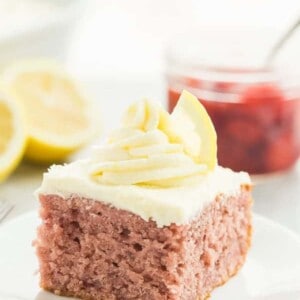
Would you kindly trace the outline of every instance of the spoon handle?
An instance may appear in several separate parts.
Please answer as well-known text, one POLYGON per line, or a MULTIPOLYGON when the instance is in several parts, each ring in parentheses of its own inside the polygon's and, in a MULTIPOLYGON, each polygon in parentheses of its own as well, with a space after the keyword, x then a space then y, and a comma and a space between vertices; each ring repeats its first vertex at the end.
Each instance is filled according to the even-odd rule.
POLYGON ((300 18, 284 33, 272 48, 268 55, 266 59, 266 66, 270 66, 273 62, 275 58, 280 50, 285 44, 290 39, 300 26, 300 18))

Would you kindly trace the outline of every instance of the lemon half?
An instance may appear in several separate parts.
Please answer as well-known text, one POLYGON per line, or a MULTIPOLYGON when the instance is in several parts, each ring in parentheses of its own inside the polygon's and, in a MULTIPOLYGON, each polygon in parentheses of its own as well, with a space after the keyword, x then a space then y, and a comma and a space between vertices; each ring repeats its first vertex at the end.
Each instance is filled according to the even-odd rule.
POLYGON ((26 141, 26 132, 24 120, 20 109, 11 97, 4 92, 2 90, 0 93, 0 181, 3 181, 17 166, 22 158, 25 149, 26 141))
POLYGON ((26 158, 36 162, 49 163, 63 160, 67 156, 87 143, 98 131, 98 126, 94 109, 77 84, 64 72, 60 66, 52 62, 46 61, 33 61, 14 64, 5 70, 3 76, 3 81, 9 91, 23 107, 28 128, 28 143, 25 154, 26 158))

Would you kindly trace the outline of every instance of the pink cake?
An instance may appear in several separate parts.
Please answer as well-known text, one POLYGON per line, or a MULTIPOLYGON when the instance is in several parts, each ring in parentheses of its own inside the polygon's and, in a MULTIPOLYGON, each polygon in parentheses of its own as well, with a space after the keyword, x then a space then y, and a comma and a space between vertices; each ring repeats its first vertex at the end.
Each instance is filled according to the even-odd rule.
MULTIPOLYGON (((41 206, 40 215, 43 223, 39 226, 36 247, 40 265, 41 287, 56 294, 94 300, 133 299, 200 300, 207 299, 214 288, 225 283, 231 276, 235 275, 244 263, 251 239, 251 184, 246 173, 236 173, 218 166, 195 184, 176 187, 149 186, 138 182, 128 185, 123 183, 119 185, 103 182, 106 170, 100 172, 99 178, 91 180, 89 166, 95 164, 95 159, 76 162, 70 165, 53 167, 44 177, 43 183, 38 193, 41 206)), ((102 164, 98 164, 96 168, 104 168, 102 164)), ((106 155, 111 155, 110 147, 106 155)))

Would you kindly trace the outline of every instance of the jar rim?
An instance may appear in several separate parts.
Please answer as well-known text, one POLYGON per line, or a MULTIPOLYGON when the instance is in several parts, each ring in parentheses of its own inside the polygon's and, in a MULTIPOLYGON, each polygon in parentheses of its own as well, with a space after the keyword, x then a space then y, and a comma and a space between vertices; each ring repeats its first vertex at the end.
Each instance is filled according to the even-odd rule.
MULTIPOLYGON (((265 83, 284 83, 284 85, 300 85, 300 72, 294 66, 274 64, 272 65, 266 65, 264 57, 266 50, 262 50, 262 43, 257 44, 245 43, 249 38, 248 34, 243 35, 241 30, 238 34, 233 34, 231 39, 227 33, 232 31, 223 31, 207 32, 197 31, 179 36, 171 42, 165 50, 166 74, 168 77, 173 76, 182 76, 226 82, 235 82, 244 84, 265 83), (241 42, 241 37, 244 37, 241 42), (259 50, 254 49, 259 48, 259 50)), ((253 37, 262 36, 261 32, 253 37)), ((269 36, 268 34, 263 36, 266 40, 269 36)), ((255 39, 256 43, 259 40, 255 39)))
POLYGON ((262 84, 279 84, 283 90, 288 90, 296 88, 300 88, 300 73, 288 72, 288 70, 283 70, 275 66, 256 68, 255 67, 246 69, 233 67, 234 68, 213 66, 205 64, 184 64, 175 61, 169 57, 166 60, 167 64, 165 70, 165 74, 168 82, 177 81, 183 79, 193 80, 194 79, 208 82, 235 83, 243 85, 262 84))

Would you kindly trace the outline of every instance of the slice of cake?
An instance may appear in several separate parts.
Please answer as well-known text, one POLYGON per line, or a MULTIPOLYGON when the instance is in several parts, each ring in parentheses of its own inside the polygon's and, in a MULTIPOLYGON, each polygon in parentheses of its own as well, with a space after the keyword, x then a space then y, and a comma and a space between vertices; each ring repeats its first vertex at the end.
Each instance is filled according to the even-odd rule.
POLYGON ((123 299, 166 299, 181 300, 206 299, 214 288, 224 283, 240 269, 244 262, 249 247, 251 235, 251 183, 248 175, 242 172, 236 173, 216 165, 216 137, 211 121, 200 103, 190 93, 184 92, 171 116, 157 104, 143 101, 129 107, 123 121, 123 126, 111 134, 105 144, 95 149, 91 158, 62 166, 53 166, 44 176, 43 183, 37 192, 41 204, 40 215, 43 223, 39 226, 36 244, 40 267, 41 287, 56 294, 94 300, 123 299))

